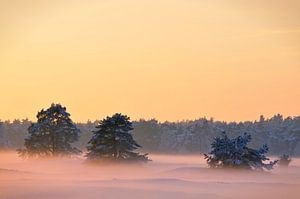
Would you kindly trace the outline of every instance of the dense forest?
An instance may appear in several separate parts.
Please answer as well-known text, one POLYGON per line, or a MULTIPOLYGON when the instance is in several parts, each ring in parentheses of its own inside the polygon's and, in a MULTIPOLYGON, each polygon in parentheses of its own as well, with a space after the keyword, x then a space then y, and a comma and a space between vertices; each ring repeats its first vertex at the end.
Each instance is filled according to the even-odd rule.
MULTIPOLYGON (((270 150, 270 154, 279 155, 283 154, 296 155, 300 155, 300 116, 283 118, 283 116, 278 114, 269 119, 265 119, 262 115, 258 121, 250 122, 229 122, 215 121, 211 119, 202 118, 197 120, 190 121, 170 122, 159 122, 155 119, 134 121, 133 124, 134 129, 133 132, 134 137, 146 152, 167 153, 207 153, 210 149, 210 145, 215 136, 219 136, 221 132, 226 131, 229 136, 236 136, 246 132, 252 136, 252 141, 250 145, 254 147, 258 147, 264 144, 268 145, 270 150)), ((16 149, 24 146, 24 139, 27 135, 28 128, 32 122, 26 119, 24 120, 4 121, 0 122, 0 145, 1 149, 16 149)), ((89 122, 83 123, 76 123, 77 127, 81 130, 80 140, 75 144, 79 149, 84 150, 93 133, 92 132, 100 121, 89 122)))

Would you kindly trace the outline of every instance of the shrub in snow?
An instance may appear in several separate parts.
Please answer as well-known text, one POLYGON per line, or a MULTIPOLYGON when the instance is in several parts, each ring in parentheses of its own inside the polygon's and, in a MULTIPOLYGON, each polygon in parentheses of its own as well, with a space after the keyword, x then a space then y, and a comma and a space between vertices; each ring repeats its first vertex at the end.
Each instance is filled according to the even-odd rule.
POLYGON ((254 149, 247 147, 248 143, 251 141, 251 137, 249 134, 245 133, 241 136, 234 138, 230 139, 224 131, 221 137, 216 137, 211 145, 212 150, 209 154, 205 154, 205 158, 210 168, 237 168, 250 169, 261 170, 265 169, 269 170, 273 168, 277 161, 270 161, 267 163, 264 162, 270 160, 265 155, 268 151, 267 145, 263 145, 260 149, 254 149))
POLYGON ((282 157, 281 155, 278 163, 280 166, 286 166, 287 167, 290 163, 292 160, 289 155, 283 154, 282 157))
POLYGON ((25 149, 18 149, 19 154, 24 157, 29 156, 43 157, 54 156, 63 156, 67 155, 78 154, 82 152, 78 149, 70 145, 78 140, 80 131, 72 121, 70 118, 70 114, 66 112, 66 108, 61 106, 60 104, 52 104, 50 108, 46 110, 41 110, 37 115, 37 122, 32 124, 28 129, 29 136, 25 140, 25 149))
POLYGON ((145 162, 149 161, 147 154, 141 154, 133 151, 141 147, 133 138, 131 132, 133 129, 131 121, 130 123, 130 118, 125 115, 120 114, 116 114, 111 117, 101 120, 98 126, 96 126, 97 131, 94 131, 94 135, 88 143, 87 149, 88 151, 87 155, 87 159, 93 161, 102 161, 125 162, 140 161, 145 162))

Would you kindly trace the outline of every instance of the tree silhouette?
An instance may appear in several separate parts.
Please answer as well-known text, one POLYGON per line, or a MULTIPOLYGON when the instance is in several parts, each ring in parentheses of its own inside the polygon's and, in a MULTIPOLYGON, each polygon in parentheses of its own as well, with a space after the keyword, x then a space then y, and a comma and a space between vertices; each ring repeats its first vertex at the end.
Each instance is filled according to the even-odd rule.
POLYGON ((261 170, 265 169, 269 170, 273 168, 277 161, 270 161, 268 164, 263 162, 269 160, 265 155, 268 151, 267 145, 264 145, 258 150, 247 147, 247 145, 251 140, 251 136, 246 133, 242 136, 237 137, 232 139, 228 138, 227 134, 224 131, 222 137, 216 137, 211 145, 212 150, 209 155, 205 154, 205 158, 210 168, 235 168, 252 169, 261 170))
POLYGON ((36 156, 40 157, 55 156, 62 156, 76 154, 82 152, 76 148, 71 146, 71 143, 78 141, 80 131, 72 121, 70 118, 70 114, 66 112, 66 108, 61 106, 60 104, 52 104, 51 107, 46 110, 41 110, 37 115, 37 122, 30 125, 28 129, 29 136, 25 140, 25 149, 18 149, 19 154, 22 156, 36 156))
POLYGON ((132 123, 130 122, 130 118, 124 115, 117 113, 111 117, 107 117, 107 118, 100 121, 98 126, 96 126, 96 132, 95 130, 93 136, 88 143, 87 150, 88 150, 87 157, 88 160, 97 161, 105 161, 124 162, 141 161, 146 162, 149 160, 146 154, 142 155, 133 151, 141 147, 133 138, 130 132, 133 130, 132 123))

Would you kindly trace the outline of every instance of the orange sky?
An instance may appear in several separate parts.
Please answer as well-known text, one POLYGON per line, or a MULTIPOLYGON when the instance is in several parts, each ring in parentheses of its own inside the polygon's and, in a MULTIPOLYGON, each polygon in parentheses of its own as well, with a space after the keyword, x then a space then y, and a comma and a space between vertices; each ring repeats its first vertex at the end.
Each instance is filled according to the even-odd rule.
POLYGON ((285 115, 300 115, 300 2, 296 0, 122 0, 51 0, 0 0, 0 119, 26 118, 34 119, 37 111, 55 102, 65 105, 75 121, 82 121, 100 119, 115 112, 126 113, 134 119, 143 118, 156 118, 162 121, 169 120, 195 119, 203 116, 212 117, 219 120, 253 120, 258 118, 260 114, 270 116, 276 113, 281 113, 285 115))

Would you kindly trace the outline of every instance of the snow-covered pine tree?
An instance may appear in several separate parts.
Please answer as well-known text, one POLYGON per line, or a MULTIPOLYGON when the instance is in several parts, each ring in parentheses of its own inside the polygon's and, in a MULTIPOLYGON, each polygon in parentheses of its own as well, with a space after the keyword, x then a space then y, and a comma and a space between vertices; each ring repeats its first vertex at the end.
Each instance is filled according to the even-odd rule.
POLYGON ((271 170, 277 161, 270 161, 267 163, 263 162, 270 160, 265 155, 268 151, 267 145, 263 145, 260 149, 253 149, 246 146, 251 141, 251 137, 249 134, 245 133, 241 136, 236 137, 231 139, 227 136, 226 132, 222 132, 222 137, 216 137, 211 145, 212 149, 209 155, 205 154, 205 158, 210 168, 238 168, 247 169, 262 170, 264 169, 271 170))
POLYGON ((58 104, 52 104, 51 107, 46 110, 42 109, 37 115, 37 122, 32 124, 28 129, 29 136, 25 139, 25 149, 18 149, 20 156, 27 157, 35 156, 37 157, 60 156, 65 156, 82 153, 79 149, 71 146, 71 143, 78 141, 80 131, 72 121, 70 118, 70 114, 66 112, 66 108, 58 104))
POLYGON ((117 113, 111 117, 107 117, 107 118, 100 121, 98 126, 96 126, 96 132, 95 130, 93 136, 88 143, 87 148, 88 152, 86 156, 89 161, 103 161, 107 162, 111 161, 116 162, 127 162, 140 161, 145 162, 149 161, 147 154, 141 154, 133 151, 141 147, 133 138, 130 131, 133 130, 132 123, 130 122, 130 118, 124 115, 117 113))
POLYGON ((286 167, 289 165, 292 160, 289 155, 285 154, 284 153, 281 157, 280 155, 279 163, 278 161, 279 166, 286 167))

